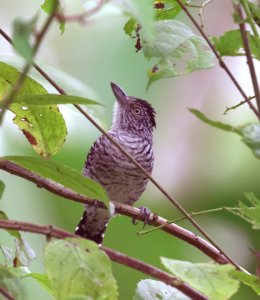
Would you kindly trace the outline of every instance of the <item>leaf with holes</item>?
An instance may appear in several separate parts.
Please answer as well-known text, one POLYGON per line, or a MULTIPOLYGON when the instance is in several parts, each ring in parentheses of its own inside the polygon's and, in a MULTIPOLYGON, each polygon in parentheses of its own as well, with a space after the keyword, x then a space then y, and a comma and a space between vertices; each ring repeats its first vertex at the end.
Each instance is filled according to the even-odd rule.
POLYGON ((210 299, 213 300, 224 300, 228 299, 235 293, 236 293, 239 287, 239 282, 231 277, 229 274, 230 271, 235 269, 235 267, 229 264, 225 265, 220 265, 213 263, 193 263, 186 261, 182 261, 174 260, 162 257, 161 260, 162 264, 175 276, 179 279, 189 284, 190 286, 199 291, 210 299))
POLYGON ((144 280, 142 280, 138 283, 133 300, 168 300, 172 299, 177 300, 190 300, 192 299, 188 297, 176 289, 171 286, 164 283, 164 282, 148 279, 144 280))
POLYGON ((100 184, 89 178, 83 176, 79 171, 46 159, 36 157, 14 156, 10 156, 1 158, 0 163, 3 161, 10 161, 44 178, 49 179, 61 185, 87 197, 91 199, 95 199, 104 202, 108 206, 109 201, 106 192, 100 184))
POLYGON ((111 262, 105 253, 94 242, 87 240, 72 238, 68 238, 64 240, 54 240, 47 244, 44 257, 46 272, 54 297, 59 300, 72 299, 102 299, 113 300, 117 299, 117 287, 116 282, 112 274, 111 262))
POLYGON ((148 76, 149 78, 147 88, 154 82, 159 79, 177 76, 187 74, 197 70, 209 68, 213 67, 213 59, 214 57, 212 53, 208 48, 205 41, 200 37, 194 34, 190 28, 180 21, 172 20, 163 20, 155 22, 155 37, 152 39, 142 34, 142 42, 144 55, 148 59, 155 58, 158 60, 155 64, 148 72, 148 76))
MULTIPOLYGON (((217 37, 212 37, 212 40, 216 49, 220 54, 222 56, 238 56, 245 55, 244 48, 241 36, 241 33, 239 29, 235 29, 237 30, 232 30, 225 32, 223 36, 217 37)), ((253 57, 259 60, 260 60, 260 42, 259 38, 256 37, 251 34, 248 33, 249 40, 251 53, 252 53, 253 57)))
MULTIPOLYGON (((56 105, 42 106, 22 106, 18 103, 14 103, 10 106, 10 110, 15 114, 13 121, 22 131, 36 152, 42 156, 47 157, 54 155, 59 151, 65 140, 67 133, 65 122, 62 115, 56 105)), ((0 101, 3 95, 15 84, 21 73, 7 64, 0 62, 0 101)), ((21 96, 47 94, 47 92, 44 87, 34 80, 27 76, 22 87, 17 94, 17 96, 21 96)))

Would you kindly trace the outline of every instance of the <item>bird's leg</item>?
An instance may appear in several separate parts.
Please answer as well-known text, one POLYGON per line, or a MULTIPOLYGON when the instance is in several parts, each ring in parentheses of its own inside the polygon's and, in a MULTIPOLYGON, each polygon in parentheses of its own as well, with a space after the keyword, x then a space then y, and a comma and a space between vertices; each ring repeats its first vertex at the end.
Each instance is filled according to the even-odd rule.
MULTIPOLYGON (((139 206, 140 212, 140 216, 143 220, 144 221, 143 230, 145 226, 150 224, 150 218, 149 220, 151 213, 150 209, 149 209, 145 207, 141 206, 140 208, 139 206)), ((133 218, 132 220, 132 224, 135 225, 138 223, 136 219, 133 218)))

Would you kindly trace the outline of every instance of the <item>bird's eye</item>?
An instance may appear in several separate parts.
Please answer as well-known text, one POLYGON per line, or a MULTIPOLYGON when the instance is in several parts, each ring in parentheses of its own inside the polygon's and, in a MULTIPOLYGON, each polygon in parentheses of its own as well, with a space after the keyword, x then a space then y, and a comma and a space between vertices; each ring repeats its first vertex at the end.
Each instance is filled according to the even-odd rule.
POLYGON ((137 107, 133 108, 133 113, 136 115, 140 115, 141 113, 141 109, 137 107))

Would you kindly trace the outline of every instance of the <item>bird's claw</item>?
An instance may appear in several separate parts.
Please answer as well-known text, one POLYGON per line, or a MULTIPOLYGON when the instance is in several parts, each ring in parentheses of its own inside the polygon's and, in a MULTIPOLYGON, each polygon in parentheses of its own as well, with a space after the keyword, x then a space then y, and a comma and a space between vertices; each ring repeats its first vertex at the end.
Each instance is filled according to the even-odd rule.
MULTIPOLYGON (((145 207, 141 207, 139 208, 140 210, 140 216, 143 220, 144 221, 143 230, 148 223, 149 226, 150 222, 150 217, 151 213, 150 209, 149 209, 145 207)), ((139 222, 136 221, 138 220, 134 218, 132 220, 132 224, 135 225, 139 222)))

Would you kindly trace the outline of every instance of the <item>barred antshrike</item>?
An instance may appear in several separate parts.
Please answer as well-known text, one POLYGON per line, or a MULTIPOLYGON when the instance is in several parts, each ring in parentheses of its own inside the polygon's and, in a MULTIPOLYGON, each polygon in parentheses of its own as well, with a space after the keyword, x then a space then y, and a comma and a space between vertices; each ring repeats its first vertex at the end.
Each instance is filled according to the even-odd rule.
MULTIPOLYGON (((123 153, 103 135, 93 144, 88 155, 83 172, 83 175, 99 182, 107 192, 110 201, 119 202, 131 205, 140 198, 147 185, 148 179, 123 153)), ((128 96, 118 85, 112 82, 111 87, 116 99, 112 127, 108 134, 139 162, 146 171, 151 174, 153 167, 154 160, 153 153, 153 129, 156 125, 155 120, 155 111, 147 101, 133 97, 128 96)), ((86 205, 84 213, 76 230, 76 234, 94 241, 101 245, 104 236, 104 232, 106 228, 110 215, 108 210, 103 208, 99 208, 94 205, 86 205)))

